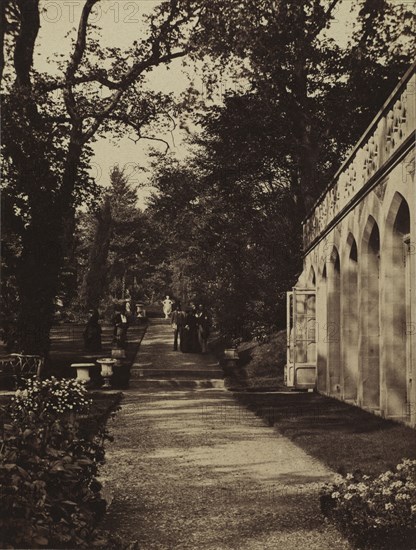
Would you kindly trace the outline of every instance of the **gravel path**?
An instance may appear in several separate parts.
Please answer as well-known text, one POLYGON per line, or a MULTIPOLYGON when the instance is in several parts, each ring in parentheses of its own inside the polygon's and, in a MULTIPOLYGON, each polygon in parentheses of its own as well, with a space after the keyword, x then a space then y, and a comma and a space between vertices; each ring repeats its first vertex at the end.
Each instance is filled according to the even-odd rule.
MULTIPOLYGON (((138 541, 140 550, 164 549, 257 550, 280 549, 295 550, 307 548, 311 550, 348 549, 349 545, 333 527, 325 523, 319 511, 318 491, 321 484, 333 478, 333 473, 272 428, 266 426, 257 416, 238 405, 227 391, 215 389, 197 390, 157 390, 130 390, 125 393, 122 409, 109 427, 116 440, 107 446, 107 462, 102 471, 102 479, 111 501, 104 527, 124 536, 129 541, 138 541)), ((158 362, 163 351, 160 339, 155 338, 156 333, 168 330, 163 326, 150 326, 149 335, 145 336, 147 352, 151 338, 157 343, 158 362)), ((198 362, 198 356, 192 356, 193 361, 198 362)), ((166 354, 171 346, 166 343, 166 354)))

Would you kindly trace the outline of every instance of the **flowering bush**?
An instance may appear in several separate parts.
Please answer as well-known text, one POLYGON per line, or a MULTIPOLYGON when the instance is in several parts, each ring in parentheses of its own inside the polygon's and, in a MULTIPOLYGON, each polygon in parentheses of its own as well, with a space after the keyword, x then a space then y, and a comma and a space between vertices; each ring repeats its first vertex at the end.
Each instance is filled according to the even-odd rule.
POLYGON ((104 427, 89 433, 80 427, 77 415, 88 412, 91 404, 84 386, 74 380, 58 380, 53 378, 45 381, 29 380, 25 390, 16 392, 7 412, 10 422, 3 425, 3 443, 0 449, 0 547, 61 548, 79 548, 90 547, 96 523, 105 510, 105 503, 100 494, 101 486, 96 478, 98 467, 104 458, 104 441, 109 437, 104 427))
POLYGON ((325 486, 321 492, 321 508, 323 513, 337 524, 341 530, 359 546, 369 548, 413 548, 416 538, 416 460, 403 459, 394 471, 388 471, 373 479, 358 472, 354 474, 349 474, 344 478, 340 477, 335 483, 325 486))
POLYGON ((43 421, 48 417, 53 417, 62 415, 66 413, 87 413, 91 404, 91 400, 87 398, 88 393, 84 385, 75 379, 66 379, 60 380, 53 377, 46 380, 32 379, 28 379, 25 390, 18 390, 12 400, 13 404, 11 413, 14 420, 22 421, 42 418, 43 421))

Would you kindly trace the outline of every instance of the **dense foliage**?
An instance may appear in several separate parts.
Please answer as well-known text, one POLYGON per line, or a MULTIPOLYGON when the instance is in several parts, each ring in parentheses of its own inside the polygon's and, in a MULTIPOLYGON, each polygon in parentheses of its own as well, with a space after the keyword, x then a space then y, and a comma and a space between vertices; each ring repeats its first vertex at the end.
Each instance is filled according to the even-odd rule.
POLYGON ((339 167, 349 148, 353 145, 411 62, 414 51, 412 23, 416 18, 408 5, 379 0, 350 2, 354 26, 344 44, 331 37, 337 13, 343 2, 307 0, 298 4, 289 0, 256 2, 247 0, 241 3, 229 2, 221 7, 221 17, 211 20, 212 13, 206 13, 205 27, 199 38, 203 47, 192 54, 195 58, 202 52, 211 56, 204 68, 205 97, 201 97, 194 87, 187 91, 183 108, 189 107, 193 122, 198 122, 200 130, 191 137, 192 152, 186 160, 179 163, 170 158, 157 161, 153 183, 156 190, 151 199, 149 210, 156 225, 162 227, 169 243, 169 266, 174 290, 184 301, 204 298, 213 310, 221 332, 232 340, 249 337, 285 323, 285 292, 294 284, 301 269, 301 222, 305 213, 339 167), (221 102, 207 102, 223 84, 222 78, 244 83, 240 90, 222 90, 221 102))
POLYGON ((99 466, 104 458, 104 441, 109 438, 104 426, 91 431, 83 429, 78 415, 88 415, 91 403, 84 386, 74 380, 57 380, 53 378, 45 381, 30 380, 26 389, 17 392, 6 412, 10 422, 3 425, 3 441, 0 451, 0 542, 2 547, 53 548, 89 548, 95 533, 97 522, 105 510, 105 503, 100 494, 101 485, 96 478, 99 466))
POLYGON ((299 232, 293 229, 298 221, 291 196, 284 187, 274 186, 272 201, 267 187, 243 171, 237 185, 227 179, 227 173, 221 171, 229 150, 223 142, 222 157, 205 149, 206 155, 185 167, 169 161, 164 164, 160 163, 154 183, 159 192, 152 197, 149 206, 149 212, 155 225, 164 228, 165 237, 168 241, 167 257, 172 279, 172 291, 185 303, 201 301, 205 302, 214 315, 221 333, 230 340, 251 337, 265 327, 267 331, 278 322, 283 326, 285 291, 291 284, 299 267, 300 247, 299 232), (205 171, 198 162, 212 163, 205 171), (293 212, 295 219, 286 217, 286 212, 293 212), (211 167, 215 164, 219 167, 212 174, 211 167))
POLYGON ((167 282, 163 272, 163 263, 167 244, 164 238, 158 232, 147 212, 142 211, 137 205, 137 191, 129 181, 128 176, 118 165, 114 165, 110 174, 110 186, 103 191, 101 200, 93 209, 79 214, 76 236, 75 256, 74 267, 77 273, 77 286, 81 291, 65 302, 65 312, 85 314, 89 308, 99 308, 104 317, 112 318, 115 305, 128 298, 136 302, 140 300, 152 301, 153 297, 158 294, 167 282))
POLYGON ((43 3, 39 0, 6 0, 0 4, 1 24, 0 37, 3 121, 2 128, 2 150, 4 161, 5 213, 3 220, 12 239, 17 241, 15 266, 8 262, 7 268, 14 271, 18 299, 15 304, 17 321, 17 351, 47 355, 50 343, 49 336, 62 268, 72 260, 75 209, 80 202, 84 202, 90 191, 95 194, 93 183, 86 175, 93 141, 108 135, 121 136, 129 127, 139 140, 150 126, 154 132, 165 124, 170 102, 169 96, 157 93, 146 86, 146 77, 153 68, 185 55, 187 47, 187 39, 197 20, 200 3, 177 0, 162 2, 147 16, 142 17, 143 29, 126 49, 105 46, 100 42, 101 28, 94 20, 98 0, 87 0, 75 9, 77 19, 76 28, 69 31, 71 40, 69 56, 55 57, 48 63, 48 51, 39 47, 39 36, 43 3), (51 68, 50 72, 38 70, 34 61, 38 53, 44 58, 42 66, 51 68))
POLYGON ((161 162, 154 180, 159 199, 152 204, 152 217, 128 218, 110 247, 110 204, 103 205, 96 222, 101 225, 87 251, 86 286, 87 305, 94 305, 108 292, 122 296, 129 285, 150 296, 161 294, 170 280, 182 296, 198 293, 207 294, 227 332, 245 334, 247 324, 267 324, 283 314, 281 307, 282 290, 294 283, 300 262, 300 220, 332 176, 349 147, 353 144, 414 57, 414 15, 411 2, 384 0, 356 0, 346 3, 341 0, 165 0, 142 17, 140 32, 127 48, 107 47, 101 37, 110 31, 94 22, 94 12, 101 0, 85 0, 77 11, 77 28, 69 31, 72 40, 69 58, 52 58, 50 72, 39 71, 34 61, 36 54, 45 55, 38 42, 42 6, 40 0, 5 0, 1 5, 2 148, 4 158, 3 227, 3 292, 8 302, 6 321, 16 321, 16 349, 28 353, 47 354, 55 299, 63 290, 76 293, 74 230, 76 207, 99 197, 99 190, 88 174, 93 141, 133 133, 134 140, 157 139, 158 131, 171 127, 175 114, 173 96, 153 90, 147 75, 155 68, 187 55, 203 71, 207 97, 224 74, 244 84, 241 90, 227 94, 225 103, 214 106, 191 87, 176 107, 184 128, 198 125, 204 132, 192 145, 200 150, 182 166, 172 167, 161 162), (170 176, 176 187, 167 189, 172 204, 177 204, 177 217, 171 226, 163 220, 163 187, 170 176), (170 250, 166 253, 148 235, 142 240, 141 252, 129 241, 133 223, 145 233, 149 227, 170 250), (335 40, 337 17, 349 4, 353 28, 344 41, 335 40), (106 255, 112 270, 96 267, 106 255), (98 277, 94 294, 91 281, 98 277))

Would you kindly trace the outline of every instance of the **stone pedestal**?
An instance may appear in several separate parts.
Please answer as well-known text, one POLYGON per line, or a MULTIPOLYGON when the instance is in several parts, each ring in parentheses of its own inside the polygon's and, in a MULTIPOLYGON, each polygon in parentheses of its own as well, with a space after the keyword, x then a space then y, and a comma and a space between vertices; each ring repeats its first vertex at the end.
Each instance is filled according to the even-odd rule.
POLYGON ((90 367, 94 367, 94 363, 73 363, 70 367, 76 369, 76 375, 77 373, 76 379, 85 383, 86 383, 90 382, 91 378, 90 377, 90 367))
POLYGON ((239 389, 241 385, 240 374, 241 376, 241 370, 238 361, 239 357, 237 349, 234 348, 224 349, 224 354, 223 359, 221 363, 224 373, 225 381, 225 386, 229 389, 239 389))

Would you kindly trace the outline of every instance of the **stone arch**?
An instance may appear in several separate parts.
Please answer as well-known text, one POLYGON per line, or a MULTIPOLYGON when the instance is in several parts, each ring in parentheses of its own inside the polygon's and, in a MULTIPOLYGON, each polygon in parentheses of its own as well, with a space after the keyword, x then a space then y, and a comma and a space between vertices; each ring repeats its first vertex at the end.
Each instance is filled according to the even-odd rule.
POLYGON ((340 340, 341 311, 340 294, 341 272, 339 252, 334 244, 327 262, 327 318, 325 339, 327 346, 327 390, 330 395, 340 395, 341 367, 340 340))
POLYGON ((358 266, 358 250, 356 241, 351 231, 346 239, 345 258, 341 281, 341 358, 342 370, 341 385, 344 399, 355 403, 357 399, 358 361, 358 266))
POLYGON ((326 262, 322 266, 321 274, 318 280, 317 291, 317 317, 319 320, 316 333, 317 347, 317 389, 322 392, 327 393, 327 343, 325 342, 325 338, 327 318, 327 271, 326 262))
POLYGON ((360 300, 360 338, 359 361, 359 390, 358 401, 364 407, 374 411, 380 411, 380 234, 379 227, 374 217, 370 215, 365 226, 362 238, 359 276, 360 280, 359 290, 360 300))
POLYGON ((387 214, 385 228, 385 236, 383 244, 384 266, 383 288, 384 294, 382 319, 389 319, 388 325, 382 327, 383 340, 382 373, 382 408, 386 416, 406 419, 411 410, 408 405, 410 401, 411 383, 410 368, 411 370, 410 313, 411 302, 410 297, 410 233, 411 219, 409 206, 405 198, 400 193, 396 192, 393 197, 387 214))

